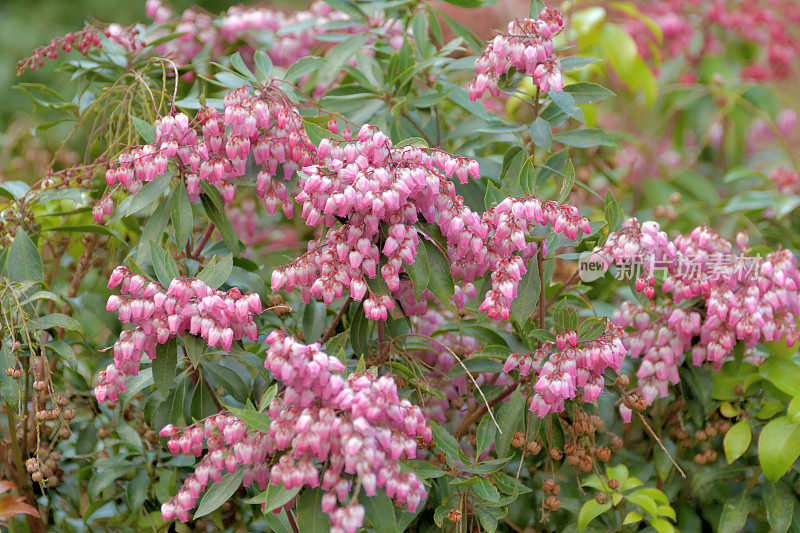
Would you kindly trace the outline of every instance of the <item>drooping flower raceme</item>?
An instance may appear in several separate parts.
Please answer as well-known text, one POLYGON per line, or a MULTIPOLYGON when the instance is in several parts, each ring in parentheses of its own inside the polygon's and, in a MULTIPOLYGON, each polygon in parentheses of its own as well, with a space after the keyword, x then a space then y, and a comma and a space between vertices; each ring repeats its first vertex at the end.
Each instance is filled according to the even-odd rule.
MULTIPOLYGON (((794 256, 787 250, 773 251, 762 258, 747 256, 737 251, 733 244, 704 225, 685 235, 681 235, 662 248, 676 251, 673 258, 660 266, 666 273, 661 289, 665 295, 671 295, 671 302, 641 306, 626 301, 613 315, 613 323, 628 330, 623 337, 623 343, 633 356, 642 359, 637 375, 639 391, 647 403, 668 394, 668 385, 679 382, 678 367, 682 362, 685 352, 691 350, 692 364, 699 365, 708 361, 718 370, 740 341, 750 350, 761 342, 783 340, 790 346, 800 340, 797 324, 800 313, 800 277, 794 256), (695 298, 699 301, 687 307, 677 305, 695 298)), ((638 221, 630 220, 623 232, 612 234, 608 242, 623 248, 629 245, 623 240, 631 227, 638 227, 638 221)), ((626 257, 624 250, 602 251, 625 260, 635 260, 635 256, 626 257)), ((746 248, 746 239, 737 237, 738 248, 746 248)))
POLYGON ((538 377, 534 385, 535 392, 529 406, 530 411, 543 419, 548 413, 565 411, 565 400, 575 398, 580 387, 583 401, 591 402, 597 399, 605 388, 603 375, 607 368, 620 370, 627 352, 622 342, 622 329, 608 323, 602 334, 592 339, 579 341, 575 331, 564 331, 557 336, 556 341, 545 341, 540 348, 531 353, 513 354, 507 358, 503 368, 504 373, 518 367, 521 375, 525 376, 532 370, 538 377))
POLYGON ((477 60, 475 65, 476 79, 470 83, 469 92, 470 98, 474 101, 481 98, 487 91, 496 98, 500 93, 498 85, 501 76, 508 73, 512 67, 521 72, 531 75, 534 83, 545 93, 550 91, 561 92, 564 84, 560 64, 553 51, 552 38, 562 30, 564 25, 560 11, 544 8, 537 19, 527 18, 510 22, 507 27, 506 34, 497 35, 477 60))
MULTIPOLYGON (((199 198, 202 182, 218 188, 226 204, 235 198, 236 186, 231 180, 245 175, 248 158, 251 152, 256 165, 262 169, 257 176, 256 193, 272 215, 279 205, 287 216, 291 216, 292 204, 288 199, 285 184, 272 178, 279 176, 289 180, 299 165, 310 165, 315 148, 306 134, 298 111, 283 93, 268 85, 252 95, 247 87, 231 90, 223 99, 224 110, 222 114, 210 107, 200 110, 192 123, 183 112, 163 117, 155 122, 156 139, 154 143, 136 147, 121 154, 106 172, 106 179, 109 187, 118 183, 134 194, 145 184, 166 173, 172 165, 184 183, 190 200, 195 201, 199 198)), ((99 222, 108 211, 104 202, 107 196, 95 208, 95 219, 99 222)))
POLYGON ((174 336, 196 335, 204 339, 209 345, 229 352, 234 339, 248 338, 254 341, 258 335, 253 316, 262 313, 262 306, 259 296, 253 292, 242 295, 237 287, 225 292, 212 289, 201 280, 190 278, 174 278, 167 289, 142 275, 133 273, 125 267, 119 266, 113 272, 109 281, 109 288, 120 286, 121 295, 110 295, 106 306, 107 310, 117 312, 121 322, 136 325, 134 329, 123 331, 113 348, 114 362, 99 374, 98 384, 94 391, 98 402, 103 403, 106 399, 115 400, 119 392, 126 390, 126 377, 138 375, 142 357, 145 353, 151 359, 156 358, 156 345, 165 343, 174 336))
POLYGON ((322 499, 322 510, 331 516, 332 531, 355 533, 363 523, 364 509, 350 494, 355 479, 365 495, 372 498, 380 486, 399 505, 413 512, 426 496, 425 488, 415 475, 401 471, 399 460, 416 458, 417 438, 431 441, 432 433, 420 409, 405 399, 400 399, 393 379, 389 376, 377 377, 370 373, 352 374, 345 379, 341 374, 345 366, 337 359, 319 350, 319 344, 304 345, 282 332, 274 331, 265 340, 270 344, 264 365, 285 387, 282 395, 274 399, 268 409, 271 422, 268 434, 248 429, 244 423, 227 413, 220 413, 181 431, 169 424, 160 434, 169 437, 169 448, 174 453, 201 455, 205 438, 208 450, 197 469, 174 498, 162 506, 162 514, 166 520, 176 518, 186 521, 200 491, 204 490, 209 478, 218 481, 224 468, 233 473, 240 464, 244 469, 244 483, 247 487, 255 480, 263 490, 269 483, 286 487, 320 487, 325 493, 322 499))
POLYGON ((367 124, 358 131, 357 141, 349 143, 322 139, 317 154, 318 163, 304 167, 296 200, 302 207, 301 215, 310 227, 323 226, 330 228, 323 236, 310 242, 307 253, 286 266, 275 270, 272 277, 272 290, 300 288, 305 302, 313 296, 328 303, 343 296, 346 289, 355 300, 361 300, 370 292, 364 304, 367 317, 384 321, 395 302, 387 295, 373 292, 367 282, 377 276, 378 269, 389 291, 400 291, 400 275, 406 265, 413 264, 420 239, 431 237, 422 235, 415 224, 424 221, 438 226, 448 245, 441 251, 446 253, 453 277, 468 283, 492 270, 492 288, 481 307, 495 318, 508 318, 508 306, 515 296, 518 283, 526 269, 523 259, 536 253, 537 243, 527 241, 527 236, 536 225, 552 224, 555 231, 573 239, 580 231, 590 233, 589 223, 574 207, 529 196, 507 199, 481 216, 469 209, 448 178, 454 176, 462 183, 480 175, 478 164, 467 158, 455 156, 438 149, 424 149, 408 145, 396 148, 384 133, 367 124))
MULTIPOLYGON (((332 46, 331 42, 320 37, 329 34, 383 33, 392 47, 399 48, 403 41, 402 27, 399 20, 386 19, 380 11, 363 23, 352 21, 350 15, 332 8, 325 2, 315 1, 305 10, 281 11, 265 5, 233 6, 223 15, 216 17, 195 8, 190 8, 179 15, 174 23, 174 32, 182 35, 156 47, 160 54, 172 57, 179 66, 189 65, 204 50, 210 51, 213 60, 235 48, 247 60, 251 59, 254 50, 263 48, 263 33, 274 35, 274 40, 266 51, 275 65, 286 68, 301 58, 318 55, 320 50, 332 46)), ((173 13, 161 0, 148 0, 146 6, 148 15, 160 26, 167 25, 173 13)), ((167 33, 163 27, 155 26, 150 33, 154 39, 167 33)), ((374 37, 367 40, 374 43, 374 37)))

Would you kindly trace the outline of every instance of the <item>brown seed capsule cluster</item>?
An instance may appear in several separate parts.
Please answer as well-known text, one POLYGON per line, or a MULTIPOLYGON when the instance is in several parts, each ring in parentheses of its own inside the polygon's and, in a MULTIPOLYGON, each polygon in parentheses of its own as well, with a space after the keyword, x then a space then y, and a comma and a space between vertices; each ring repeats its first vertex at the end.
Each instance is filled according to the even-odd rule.
POLYGON ((41 446, 37 451, 36 457, 27 458, 25 465, 26 469, 30 474, 32 480, 37 483, 41 483, 50 488, 57 486, 60 482, 65 472, 59 468, 58 464, 61 458, 61 453, 46 446, 41 446))
POLYGON ((597 461, 605 463, 610 461, 612 453, 610 448, 606 446, 596 446, 596 435, 604 429, 604 421, 595 415, 590 415, 578 410, 571 424, 565 422, 564 431, 567 439, 564 446, 565 462, 583 473, 591 471, 597 461))
POLYGON ((538 454, 542 448, 541 444, 537 440, 529 441, 527 440, 525 434, 521 431, 517 430, 512 437, 511 444, 514 448, 524 449, 528 453, 532 455, 538 454))

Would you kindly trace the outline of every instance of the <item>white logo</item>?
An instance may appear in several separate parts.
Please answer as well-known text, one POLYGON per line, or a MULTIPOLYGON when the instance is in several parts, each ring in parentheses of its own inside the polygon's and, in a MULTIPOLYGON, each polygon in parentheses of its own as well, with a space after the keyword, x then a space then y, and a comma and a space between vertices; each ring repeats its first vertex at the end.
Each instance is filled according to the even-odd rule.
POLYGON ((586 251, 581 254, 579 258, 579 276, 582 282, 592 282, 602 277, 609 270, 610 264, 609 262, 599 255, 591 251, 586 251))

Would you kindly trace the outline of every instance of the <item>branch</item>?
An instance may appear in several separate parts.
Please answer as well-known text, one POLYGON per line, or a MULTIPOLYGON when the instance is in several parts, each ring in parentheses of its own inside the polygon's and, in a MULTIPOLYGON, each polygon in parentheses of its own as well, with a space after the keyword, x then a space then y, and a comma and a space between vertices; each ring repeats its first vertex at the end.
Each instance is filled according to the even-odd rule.
POLYGON ((470 427, 476 421, 488 411, 488 407, 493 407, 502 401, 515 391, 519 384, 519 382, 515 382, 504 390, 495 398, 487 403, 479 406, 464 417, 454 432, 454 437, 457 439, 461 437, 470 427))
POLYGON ((352 296, 347 298, 347 299, 333 321, 324 333, 320 339, 320 344, 323 344, 333 337, 337 326, 348 309, 353 300, 352 296))

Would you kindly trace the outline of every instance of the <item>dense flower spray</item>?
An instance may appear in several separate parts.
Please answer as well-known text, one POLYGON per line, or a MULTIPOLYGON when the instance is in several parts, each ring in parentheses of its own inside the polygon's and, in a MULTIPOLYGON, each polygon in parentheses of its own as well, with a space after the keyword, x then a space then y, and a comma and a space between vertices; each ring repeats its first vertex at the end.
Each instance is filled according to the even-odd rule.
POLYGON ((114 362, 99 374, 98 384, 94 391, 98 402, 102 403, 107 399, 116 400, 118 393, 126 390, 126 376, 136 376, 139 371, 142 357, 145 353, 150 359, 156 358, 156 345, 165 343, 174 336, 196 335, 204 339, 210 347, 217 347, 229 353, 234 339, 248 338, 254 341, 258 335, 253 316, 262 313, 262 306, 259 296, 253 293, 242 294, 236 287, 226 292, 211 289, 202 280, 190 278, 175 278, 166 289, 142 275, 133 273, 122 265, 114 270, 108 284, 110 288, 119 286, 122 295, 111 295, 108 299, 106 310, 117 312, 121 322, 134 324, 135 328, 123 331, 113 348, 114 362))
MULTIPOLYGON (((693 67, 707 55, 722 53, 726 45, 735 42, 744 42, 758 44, 763 49, 741 72, 742 77, 755 80, 784 79, 793 73, 793 61, 800 50, 800 41, 791 26, 800 22, 800 5, 793 0, 734 1, 726 0, 666 0, 657 2, 641 2, 638 6, 642 13, 654 20, 661 30, 664 43, 657 48, 668 57, 685 57, 693 67)), ((625 26, 638 45, 640 54, 644 57, 652 55, 652 35, 644 18, 628 17, 625 21, 625 26)))
POLYGON ((272 421, 268 433, 249 430, 244 423, 227 413, 220 413, 182 430, 169 424, 160 433, 169 438, 169 448, 174 453, 202 455, 204 438, 208 450, 197 469, 174 498, 162 506, 162 514, 166 520, 177 518, 185 522, 199 495, 210 479, 218 481, 224 468, 231 473, 241 464, 244 469, 244 485, 249 486, 254 480, 263 490, 269 483, 286 487, 320 487, 323 492, 322 510, 331 516, 332 531, 354 533, 364 524, 364 507, 357 503, 358 491, 353 490, 354 480, 367 497, 375 496, 378 486, 397 504, 413 512, 426 496, 425 488, 415 475, 401 471, 399 460, 416 458, 418 438, 428 443, 433 434, 420 409, 399 396, 394 380, 388 376, 378 377, 368 372, 341 376, 344 366, 340 360, 321 351, 318 343, 306 345, 280 331, 272 331, 265 340, 270 344, 264 365, 285 387, 281 396, 275 398, 267 410, 272 421))
POLYGON ((637 288, 651 298, 655 297, 653 270, 646 270, 655 253, 660 257, 657 267, 666 273, 660 289, 672 301, 642 305, 626 302, 613 314, 613 323, 622 328, 628 328, 622 339, 631 356, 642 359, 637 375, 639 392, 649 405, 657 397, 667 397, 667 385, 679 382, 678 369, 686 352, 691 351, 692 364, 699 365, 707 361, 719 370, 739 341, 750 350, 760 342, 783 340, 790 346, 800 340, 797 324, 800 313, 800 277, 794 256, 787 250, 776 250, 762 258, 746 256, 741 250, 746 249, 747 241, 745 234, 739 236, 735 245, 704 225, 667 242, 655 223, 629 219, 618 233, 611 233, 605 247, 595 249, 596 254, 623 267, 627 263, 645 264, 646 280, 637 280, 637 288))
POLYGON ((577 333, 571 330, 564 331, 557 336, 555 341, 545 341, 540 348, 531 353, 511 354, 503 366, 504 373, 518 367, 521 375, 526 377, 531 370, 538 376, 533 387, 535 391, 528 408, 542 419, 550 412, 562 412, 565 408, 565 400, 575 398, 580 387, 584 402, 594 402, 605 389, 603 374, 609 368, 619 371, 625 358, 627 351, 622 342, 622 329, 609 323, 601 334, 594 338, 579 341, 577 333))
MULTIPOLYGON (((235 47, 245 58, 252 58, 253 50, 264 47, 259 36, 265 32, 275 35, 274 41, 266 51, 275 65, 286 68, 301 58, 316 55, 314 51, 331 47, 330 42, 319 38, 326 34, 335 33, 353 34, 373 32, 386 38, 393 47, 399 48, 403 41, 402 28, 399 21, 387 19, 380 12, 363 23, 350 22, 352 17, 321 1, 316 1, 306 10, 299 10, 288 13, 268 6, 233 6, 223 15, 216 17, 195 8, 190 8, 179 15, 174 23, 174 31, 183 35, 158 46, 157 51, 174 59, 179 66, 189 65, 204 50, 208 50, 214 58, 223 55, 225 51, 235 47)), ((147 0, 147 14, 159 25, 169 26, 173 14, 171 9, 159 0, 147 0)), ((157 26, 152 30, 153 37, 160 37, 166 30, 157 26)), ((374 36, 368 42, 375 42, 374 36)))
MULTIPOLYGON (((154 143, 136 147, 121 154, 106 172, 108 186, 119 184, 135 194, 143 185, 173 169, 184 183, 190 200, 195 202, 199 197, 203 182, 216 187, 227 204, 235 198, 236 186, 231 180, 245 175, 248 158, 251 152, 256 165, 261 168, 256 181, 256 194, 264 203, 270 213, 275 213, 279 205, 287 217, 292 215, 292 204, 282 180, 291 178, 298 166, 310 164, 315 149, 305 132, 299 112, 283 93, 269 85, 257 90, 254 96, 246 86, 228 92, 223 100, 224 111, 220 114, 216 109, 208 107, 200 111, 192 122, 182 113, 168 115, 155 122, 156 139, 154 143)), ((98 223, 109 211, 109 193, 95 206, 94 215, 98 223)))
POLYGON ((563 15, 557 10, 544 8, 537 19, 527 18, 510 22, 505 34, 497 35, 477 60, 475 65, 476 79, 470 83, 469 94, 472 101, 480 99, 487 91, 496 98, 500 93, 498 86, 501 76, 507 74, 512 67, 531 76, 534 83, 544 92, 554 91, 561 92, 564 84, 560 64, 554 53, 552 38, 564 28, 563 15))
POLYGON ((377 276, 378 269, 388 289, 393 292, 400 290, 400 276, 404 264, 413 264, 422 237, 415 224, 421 221, 437 224, 448 245, 442 250, 449 257, 451 274, 467 283, 491 270, 492 287, 480 308, 495 318, 508 319, 510 302, 516 295, 517 286, 526 270, 524 259, 536 254, 537 244, 526 239, 535 226, 552 224, 555 231, 573 239, 581 231, 590 233, 589 221, 582 217, 575 207, 528 196, 507 199, 481 216, 469 209, 448 178, 455 176, 461 183, 480 176, 478 164, 473 160, 452 155, 439 149, 423 149, 409 145, 395 147, 386 135, 373 126, 365 125, 359 130, 356 142, 322 140, 316 155, 318 163, 304 167, 296 200, 302 207, 301 215, 310 227, 325 225, 330 229, 320 238, 309 242, 308 252, 288 265, 275 270, 272 277, 272 290, 300 288, 305 302, 313 296, 328 303, 343 296, 347 288, 355 300, 366 298, 364 308, 368 318, 384 321, 395 303, 389 295, 374 292, 367 282, 377 276))

